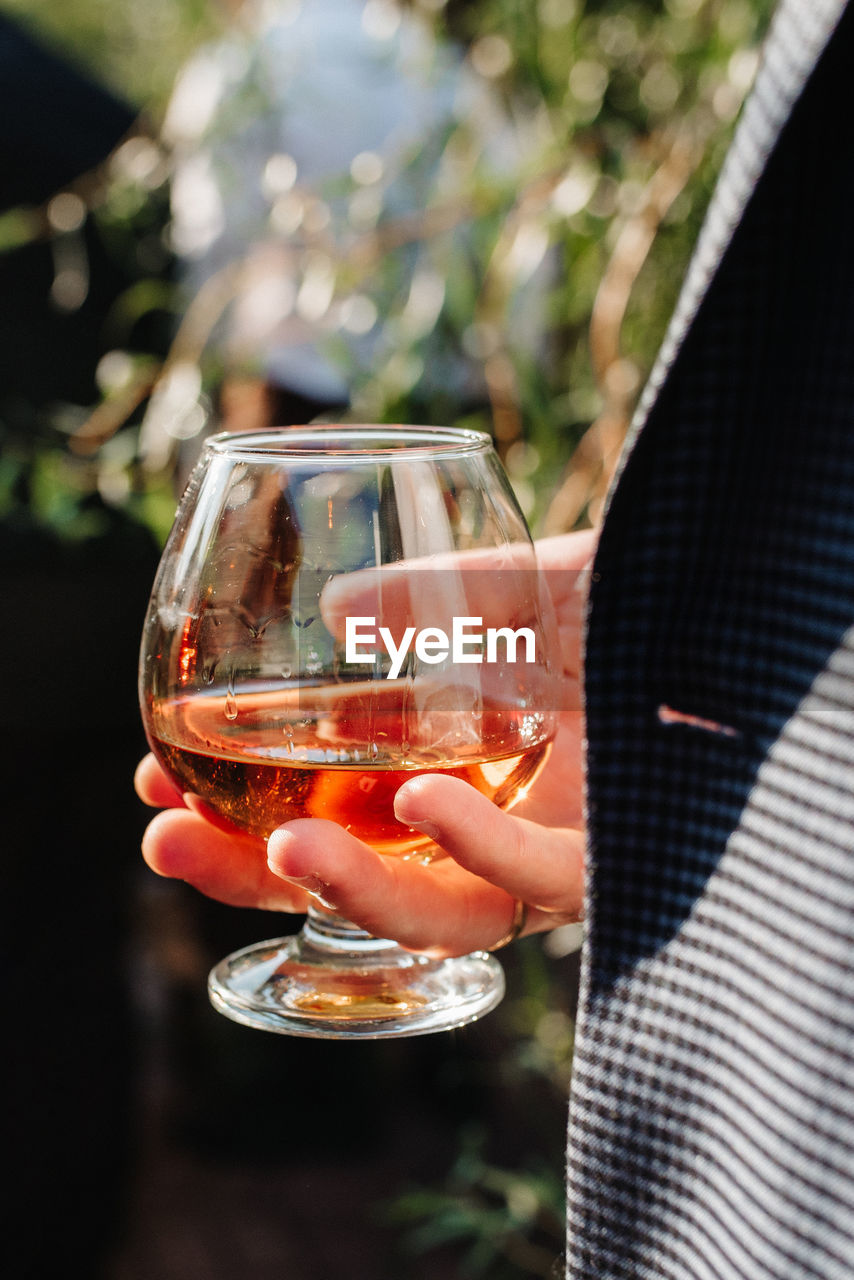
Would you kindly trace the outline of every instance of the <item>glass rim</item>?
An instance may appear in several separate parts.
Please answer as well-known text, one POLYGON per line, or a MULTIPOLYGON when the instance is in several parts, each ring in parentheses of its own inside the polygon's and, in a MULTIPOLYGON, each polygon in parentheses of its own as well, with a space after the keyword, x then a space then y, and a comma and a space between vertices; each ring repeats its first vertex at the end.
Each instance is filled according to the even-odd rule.
POLYGON ((277 427, 245 432, 220 432, 208 438, 204 446, 214 454, 253 461, 271 461, 321 458, 328 462, 348 462, 356 456, 371 458, 461 456, 484 452, 493 447, 490 434, 475 429, 404 424, 323 423, 325 424, 277 427))

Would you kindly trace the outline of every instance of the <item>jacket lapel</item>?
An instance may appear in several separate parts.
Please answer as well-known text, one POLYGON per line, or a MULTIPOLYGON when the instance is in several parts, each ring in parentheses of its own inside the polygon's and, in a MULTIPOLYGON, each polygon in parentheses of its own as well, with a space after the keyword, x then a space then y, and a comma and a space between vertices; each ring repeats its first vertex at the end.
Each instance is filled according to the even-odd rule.
POLYGON ((781 0, 769 30, 756 80, 745 106, 723 166, 674 313, 632 423, 615 479, 619 476, 634 443, 647 418, 718 267, 769 156, 796 101, 846 7, 846 0, 781 0))
POLYGON ((854 341, 854 120, 850 106, 854 9, 835 0, 783 0, 660 358, 641 406, 602 529, 591 586, 586 659, 589 860, 587 922, 570 1113, 568 1277, 607 1279, 712 1276, 798 1280, 844 1274, 851 1220, 827 1170, 850 1166, 854 1117, 843 1081, 854 1057, 850 983, 852 936, 851 776, 854 771, 854 341))

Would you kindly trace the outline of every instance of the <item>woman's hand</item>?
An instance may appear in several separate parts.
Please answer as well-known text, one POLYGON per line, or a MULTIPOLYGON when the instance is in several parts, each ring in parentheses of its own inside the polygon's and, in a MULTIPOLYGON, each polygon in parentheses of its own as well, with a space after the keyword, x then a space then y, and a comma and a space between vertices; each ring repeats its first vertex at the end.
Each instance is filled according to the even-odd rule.
POLYGON ((592 558, 596 537, 592 531, 551 538, 537 544, 538 564, 548 578, 560 626, 565 687, 558 734, 546 765, 523 802, 508 814, 458 778, 422 774, 401 786, 394 801, 397 819, 426 834, 450 856, 428 865, 381 856, 338 825, 321 819, 295 820, 274 831, 267 844, 229 828, 193 796, 181 796, 150 755, 141 762, 136 775, 137 792, 146 803, 166 809, 151 822, 143 840, 143 854, 154 871, 188 881, 205 894, 233 905, 302 912, 313 897, 373 934, 392 938, 409 949, 450 956, 489 947, 509 933, 518 899, 529 905, 525 932, 539 931, 580 919, 583 897, 583 721, 579 684, 585 571, 592 558))

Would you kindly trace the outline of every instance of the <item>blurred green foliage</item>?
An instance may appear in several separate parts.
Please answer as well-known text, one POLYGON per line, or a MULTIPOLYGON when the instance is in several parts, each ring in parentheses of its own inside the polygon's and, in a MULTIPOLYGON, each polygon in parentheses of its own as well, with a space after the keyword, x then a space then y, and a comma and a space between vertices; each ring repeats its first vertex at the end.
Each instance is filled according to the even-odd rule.
MULTIPOLYGON (((465 143, 465 122, 445 143, 456 174, 451 235, 438 194, 407 232, 442 276, 441 302, 425 324, 411 324, 411 291, 396 279, 381 195, 358 243, 373 269, 360 275, 346 245, 333 260, 329 306, 364 294, 383 333, 376 365, 354 372, 341 353, 342 371, 352 378, 353 415, 364 420, 462 422, 493 431, 519 498, 536 531, 556 531, 596 519, 637 395, 654 359, 739 108, 752 79, 772 0, 412 0, 434 38, 461 41, 471 70, 500 98, 511 120, 523 123, 527 144, 514 171, 496 176, 465 143), (485 393, 479 403, 459 400, 429 379, 429 349, 437 334, 481 366, 485 393), (544 340, 534 349, 519 340, 519 301, 542 262, 548 262, 544 340)), ((173 158, 159 131, 175 75, 195 47, 225 31, 229 8, 196 0, 63 0, 5 0, 5 9, 30 23, 139 107, 141 132, 122 146, 94 185, 79 189, 86 217, 68 217, 68 209, 14 210, 0 219, 0 263, 22 265, 37 246, 47 257, 42 314, 50 336, 32 334, 44 362, 44 378, 0 392, 0 517, 8 527, 48 529, 62 540, 83 543, 131 523, 164 535, 173 511, 173 468, 182 442, 213 425, 223 357, 212 340, 217 316, 186 328, 186 299, 176 290, 168 197, 173 158), (75 292, 56 288, 65 251, 76 252, 83 285, 75 292), (145 423, 161 422, 166 449, 145 446, 145 423), (67 347, 75 366, 57 376, 67 347)), ((483 1134, 465 1132, 445 1186, 409 1190, 390 1211, 414 1251, 458 1246, 462 1274, 515 1278, 547 1274, 562 1246, 562 1138, 572 1045, 572 1011, 538 940, 523 943, 517 991, 499 1013, 502 1038, 494 1056, 493 1087, 514 1083, 524 1090, 526 1142, 509 1167, 489 1153, 483 1134)), ((297 220, 292 243, 309 258, 316 244, 297 220)))
MULTIPOLYGON (((441 305, 414 323, 411 280, 396 274, 393 218, 384 208, 381 182, 374 217, 359 228, 357 263, 352 243, 332 252, 330 307, 367 296, 382 337, 374 367, 350 369, 331 324, 328 350, 352 385, 352 416, 362 420, 462 422, 492 431, 523 507, 536 531, 554 531, 596 519, 633 404, 658 347, 737 112, 751 80, 772 0, 448 0, 412 0, 411 6, 436 39, 461 42, 471 71, 500 99, 525 142, 511 172, 496 173, 466 141, 465 120, 447 140, 445 160, 456 166, 449 232, 447 197, 428 194, 422 224, 408 225, 406 236, 441 282, 441 305), (429 377, 437 340, 481 367, 484 392, 478 401, 458 398, 446 381, 429 377), (541 339, 523 342, 525 292, 539 275, 541 339)), ((89 251, 109 265, 112 295, 48 297, 47 307, 90 316, 89 382, 54 398, 23 431, 3 413, 4 446, 23 459, 44 448, 56 448, 65 459, 51 474, 72 495, 90 493, 165 532, 170 507, 169 473, 181 440, 214 423, 222 354, 214 341, 216 315, 176 351, 169 344, 188 299, 174 291, 168 203, 171 157, 158 132, 176 74, 194 47, 221 36, 238 7, 195 0, 154 0, 142 7, 110 0, 6 0, 6 6, 135 103, 142 113, 142 135, 122 147, 87 200, 89 251), (138 431, 155 388, 175 422, 175 447, 141 458, 138 431), (199 364, 199 379, 187 378, 187 362, 199 364)), ((14 210, 0 222, 0 247, 13 255, 29 235, 62 243, 76 234, 14 210)), ((316 267, 317 243, 304 218, 291 235, 306 272, 316 267)), ((271 198, 265 236, 281 226, 281 207, 271 198)), ((17 490, 0 476, 0 503, 7 511, 17 490)), ((312 194, 315 223, 326 192, 312 194)), ((368 0, 386 11, 392 0, 368 0)))
POLYGON ((215 0, 147 0, 143 6, 128 0, 69 0, 59 5, 53 0, 3 0, 2 9, 40 34, 53 47, 86 68, 103 84, 158 120, 167 101, 176 74, 184 59, 198 46, 200 40, 212 36, 227 18, 227 8, 215 0))

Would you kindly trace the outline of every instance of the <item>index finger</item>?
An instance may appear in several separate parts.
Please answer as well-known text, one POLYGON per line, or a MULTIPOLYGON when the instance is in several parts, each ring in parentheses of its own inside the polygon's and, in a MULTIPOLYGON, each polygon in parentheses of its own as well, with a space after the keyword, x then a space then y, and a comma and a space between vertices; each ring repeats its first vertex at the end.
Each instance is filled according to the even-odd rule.
POLYGON ((343 636, 348 617, 370 617, 398 631, 409 624, 447 627, 453 615, 479 617, 484 625, 532 616, 547 603, 532 544, 520 542, 505 546, 429 555, 414 559, 404 559, 335 576, 326 583, 321 594, 321 610, 326 627, 339 641, 343 636))
POLYGON ((579 669, 580 641, 587 581, 598 534, 594 529, 553 536, 532 544, 517 543, 500 549, 484 548, 400 561, 333 576, 324 586, 319 602, 326 629, 341 642, 349 619, 387 626, 398 636, 409 625, 441 626, 448 632, 454 615, 479 620, 481 626, 524 626, 539 615, 549 631, 556 622, 564 674, 576 679, 579 669))
POLYGON ((457 778, 426 774, 406 782, 395 797, 395 813, 398 820, 426 833, 466 870, 505 890, 510 896, 546 913, 560 913, 576 920, 583 904, 585 835, 581 829, 569 827, 549 827, 509 814, 478 793, 472 795, 470 785, 457 778))

